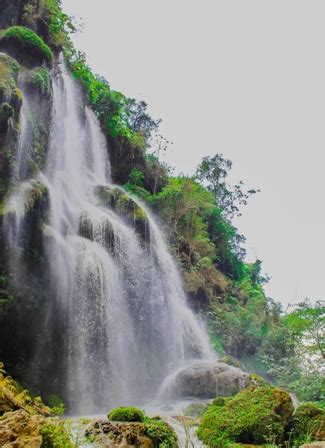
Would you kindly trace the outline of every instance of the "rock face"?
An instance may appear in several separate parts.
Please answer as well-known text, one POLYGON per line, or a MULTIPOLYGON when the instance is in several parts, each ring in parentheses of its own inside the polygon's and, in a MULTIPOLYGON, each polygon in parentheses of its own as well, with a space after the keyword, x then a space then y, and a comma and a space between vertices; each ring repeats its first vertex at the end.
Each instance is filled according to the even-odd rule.
POLYGON ((250 383, 250 378, 249 374, 239 369, 221 362, 216 362, 212 363, 206 362, 198 362, 179 371, 168 378, 165 383, 164 388, 165 392, 171 397, 176 398, 194 397, 201 398, 213 398, 217 396, 232 396, 250 383))
POLYGON ((152 440, 145 434, 146 430, 144 423, 122 423, 99 421, 93 424, 86 432, 87 436, 94 440, 100 447, 118 448, 127 447, 139 447, 152 448, 155 446, 152 440))
POLYGON ((42 436, 40 434, 44 418, 38 415, 30 416, 29 413, 21 409, 21 410, 14 412, 7 412, 0 421, 0 446, 8 448, 13 447, 21 447, 40 448, 42 444, 42 436))
POLYGON ((124 218, 126 222, 133 226, 135 231, 137 232, 143 242, 149 241, 150 237, 148 221, 148 218, 146 213, 142 207, 120 187, 114 187, 112 188, 104 186, 98 186, 95 192, 100 199, 104 206, 111 208, 122 217, 124 218))

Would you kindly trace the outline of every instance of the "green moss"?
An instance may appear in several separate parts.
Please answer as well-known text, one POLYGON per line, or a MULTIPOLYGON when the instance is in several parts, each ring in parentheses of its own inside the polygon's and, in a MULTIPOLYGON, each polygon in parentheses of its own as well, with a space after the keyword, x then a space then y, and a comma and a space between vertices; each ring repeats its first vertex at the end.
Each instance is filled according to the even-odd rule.
POLYGON ((143 422, 145 419, 145 413, 141 410, 137 408, 133 407, 122 407, 114 409, 108 414, 108 419, 112 421, 127 422, 143 422))
POLYGON ((293 412, 293 407, 291 399, 288 393, 270 386, 261 386, 259 387, 250 387, 241 391, 232 399, 225 400, 224 404, 220 403, 214 404, 210 406, 204 415, 200 426, 198 432, 200 439, 209 446, 221 448, 236 443, 256 444, 279 443, 283 441, 286 429, 293 412))
POLYGON ((60 422, 51 420, 43 425, 41 432, 42 438, 43 436, 42 448, 74 448, 75 446, 71 441, 67 430, 63 422, 60 422))
POLYGON ((12 45, 18 50, 22 52, 30 52, 34 56, 41 59, 45 60, 47 62, 51 62, 53 58, 53 53, 49 46, 45 43, 43 39, 31 30, 25 27, 21 26, 14 26, 6 29, 3 33, 0 40, 3 44, 7 44, 12 45))
POLYGON ((14 93, 19 70, 19 64, 12 58, 4 53, 0 53, 0 101, 8 101, 14 93))
POLYGON ((134 407, 121 407, 112 410, 108 415, 108 419, 111 421, 121 422, 140 423, 144 423, 144 434, 154 442, 154 446, 158 448, 177 448, 177 436, 171 427, 166 423, 158 418, 148 418, 143 411, 134 407))
POLYGON ((51 97, 52 93, 51 81, 51 77, 49 71, 47 67, 40 67, 30 71, 30 72, 27 77, 27 82, 34 87, 43 95, 48 96, 46 97, 51 97))
POLYGON ((146 418, 145 422, 146 424, 145 434, 153 440, 155 447, 160 448, 176 448, 178 445, 177 441, 177 437, 175 433, 171 427, 166 423, 157 418, 154 419, 146 418))
POLYGON ((325 440, 325 410, 313 403, 304 403, 297 408, 292 421, 292 427, 291 440, 294 447, 300 447, 302 444, 314 441, 321 440, 325 440))

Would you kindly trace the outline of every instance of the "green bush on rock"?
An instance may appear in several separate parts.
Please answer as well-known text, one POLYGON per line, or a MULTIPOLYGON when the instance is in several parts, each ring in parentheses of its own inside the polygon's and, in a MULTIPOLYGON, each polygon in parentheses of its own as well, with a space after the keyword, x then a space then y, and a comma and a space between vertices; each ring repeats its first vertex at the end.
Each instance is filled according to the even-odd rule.
POLYGON ((198 431, 199 438, 210 447, 222 448, 235 443, 253 444, 280 443, 284 440, 285 432, 293 412, 293 406, 291 398, 287 392, 266 385, 257 387, 253 386, 243 390, 234 397, 224 401, 220 400, 209 407, 207 411, 204 415, 198 431))
POLYGON ((319 407, 313 403, 306 403, 299 405, 293 417, 291 431, 291 440, 294 447, 300 447, 304 443, 325 439, 325 410, 319 407))
POLYGON ((133 407, 122 407, 114 409, 108 414, 108 419, 112 421, 127 422, 143 422, 145 419, 145 413, 141 410, 137 408, 133 407))
POLYGON ((155 447, 160 448, 175 448, 178 446, 177 441, 177 437, 174 431, 170 428, 168 424, 162 421, 157 418, 149 419, 151 418, 146 418, 145 423, 146 423, 146 427, 145 431, 146 435, 152 439, 155 447))
POLYGON ((0 46, 3 48, 12 48, 21 54, 22 57, 29 56, 34 59, 40 62, 44 61, 48 63, 52 61, 53 57, 53 53, 49 46, 43 41, 43 39, 31 30, 25 27, 21 26, 12 26, 3 31, 0 36, 0 46))
POLYGON ((50 73, 47 67, 40 67, 30 71, 30 72, 27 77, 27 81, 31 86, 36 88, 42 95, 44 95, 49 98, 51 97, 52 93, 51 78, 50 73))
POLYGON ((70 440, 68 432, 65 427, 64 423, 54 422, 49 421, 43 425, 41 431, 42 439, 42 448, 74 448, 75 446, 70 440))

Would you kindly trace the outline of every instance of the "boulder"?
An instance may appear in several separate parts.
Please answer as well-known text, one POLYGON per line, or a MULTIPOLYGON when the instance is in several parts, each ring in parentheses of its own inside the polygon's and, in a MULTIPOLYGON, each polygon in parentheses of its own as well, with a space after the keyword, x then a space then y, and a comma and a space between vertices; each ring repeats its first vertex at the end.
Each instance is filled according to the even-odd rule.
POLYGON ((0 446, 8 448, 15 447, 21 447, 40 448, 42 445, 41 429, 44 421, 43 417, 39 415, 35 415, 31 416, 29 413, 22 409, 15 412, 8 412, 0 419, 0 446))
POLYGON ((251 386, 240 391, 236 396, 216 401, 208 408, 202 419, 198 432, 199 437, 207 446, 218 448, 225 446, 238 446, 235 444, 258 445, 262 445, 267 444, 271 440, 273 444, 277 446, 283 443, 287 434, 288 425, 291 420, 294 408, 290 395, 286 392, 268 385, 261 386, 251 386))
POLYGON ((251 382, 249 374, 238 368, 234 367, 222 362, 197 362, 171 375, 167 378, 163 386, 163 395, 167 395, 171 398, 183 398, 187 397, 208 398, 213 398, 217 396, 230 396, 235 394, 251 382))
POLYGON ((115 419, 112 421, 100 420, 90 423, 83 433, 87 441, 92 440, 98 447, 121 448, 134 447, 153 448, 158 447, 175 448, 178 446, 177 441, 177 437, 173 429, 165 422, 158 418, 150 418, 145 416, 143 412, 135 408, 119 408, 110 412, 109 417, 115 419), (144 421, 136 421, 132 418, 137 414, 135 420, 144 419, 144 421), (122 419, 119 421, 114 421, 118 418, 122 419), (130 419, 133 421, 126 421, 130 419))

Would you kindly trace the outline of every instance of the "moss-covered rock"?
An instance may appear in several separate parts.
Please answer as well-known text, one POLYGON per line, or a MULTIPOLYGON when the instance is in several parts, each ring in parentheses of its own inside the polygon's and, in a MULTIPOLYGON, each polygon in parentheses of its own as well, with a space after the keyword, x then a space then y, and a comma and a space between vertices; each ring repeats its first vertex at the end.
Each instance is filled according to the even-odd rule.
POLYGON ((23 389, 15 380, 5 372, 3 363, 0 362, 0 416, 7 412, 22 409, 30 414, 50 415, 50 409, 43 404, 40 398, 32 398, 28 391, 23 389))
POLYGON ((108 446, 114 448, 130 447, 163 448, 177 448, 177 436, 171 427, 166 423, 158 418, 149 418, 139 409, 131 407, 125 408, 118 408, 110 412, 108 416, 111 421, 97 421, 89 425, 85 434, 88 440, 100 447, 104 447, 108 446))
POLYGON ((51 99, 52 93, 52 86, 50 72, 48 68, 44 66, 42 66, 29 71, 26 75, 25 80, 25 84, 29 85, 34 91, 36 90, 39 95, 44 96, 51 99))
POLYGON ((287 392, 266 385, 258 387, 252 386, 239 392, 234 398, 226 400, 220 403, 211 405, 204 415, 200 426, 198 432, 200 439, 209 446, 221 448, 230 445, 232 443, 255 444, 260 445, 268 443, 282 443, 285 437, 287 427, 293 413, 293 404, 290 396, 287 392))
POLYGON ((0 52, 0 102, 8 102, 13 95, 16 88, 16 84, 18 76, 19 70, 19 64, 13 58, 6 54, 0 52))
POLYGON ((292 420, 291 427, 291 440, 295 447, 307 442, 318 441, 325 440, 325 410, 313 403, 305 403, 298 406, 292 420))
POLYGON ((148 218, 145 210, 120 187, 114 187, 98 186, 96 189, 96 194, 104 205, 111 208, 124 218, 127 223, 132 226, 139 235, 143 242, 149 242, 150 236, 148 218))
POLYGON ((67 430, 65 422, 54 419, 47 419, 42 425, 40 432, 42 439, 42 443, 41 448, 74 448, 75 444, 71 441, 69 432, 67 430))
POLYGON ((127 422, 143 422, 145 419, 145 413, 141 410, 135 407, 121 407, 119 408, 113 409, 108 415, 108 419, 112 421, 127 422))
POLYGON ((22 26, 13 26, 3 30, 0 34, 0 49, 7 52, 21 63, 28 66, 34 66, 41 65, 42 63, 51 64, 53 57, 53 53, 49 46, 45 43, 43 39, 30 29, 22 26))
POLYGON ((44 405, 40 397, 33 398, 29 392, 23 388, 5 372, 4 365, 0 362, 0 447, 8 447, 53 448, 73 448, 74 444, 70 440, 69 434, 65 427, 65 423, 55 418, 49 418, 51 411, 48 407, 44 405))

